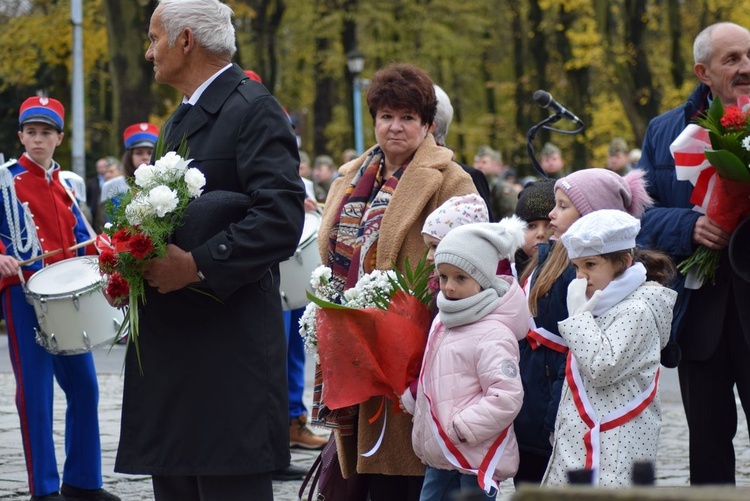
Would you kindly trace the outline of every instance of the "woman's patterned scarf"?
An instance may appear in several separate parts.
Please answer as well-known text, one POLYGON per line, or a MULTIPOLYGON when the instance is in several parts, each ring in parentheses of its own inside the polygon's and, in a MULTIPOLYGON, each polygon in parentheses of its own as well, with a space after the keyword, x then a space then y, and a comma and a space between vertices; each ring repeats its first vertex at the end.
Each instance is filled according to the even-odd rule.
POLYGON ((398 169, 393 176, 384 182, 382 175, 384 164, 384 157, 380 148, 376 147, 367 158, 345 191, 338 213, 330 234, 327 262, 332 271, 332 284, 340 294, 355 285, 362 276, 376 269, 377 248, 381 222, 384 214, 406 165, 398 169))
MULTIPOLYGON (((410 159, 387 180, 383 182, 384 156, 380 147, 375 147, 366 159, 345 192, 330 234, 326 264, 332 271, 331 283, 342 296, 345 290, 355 286, 360 277, 376 269, 377 248, 381 222, 386 209, 391 200, 399 180, 409 163, 410 159)), ((322 373, 316 365, 313 401, 312 420, 314 424, 337 429, 344 435, 354 434, 357 407, 329 410, 322 401, 322 373)))

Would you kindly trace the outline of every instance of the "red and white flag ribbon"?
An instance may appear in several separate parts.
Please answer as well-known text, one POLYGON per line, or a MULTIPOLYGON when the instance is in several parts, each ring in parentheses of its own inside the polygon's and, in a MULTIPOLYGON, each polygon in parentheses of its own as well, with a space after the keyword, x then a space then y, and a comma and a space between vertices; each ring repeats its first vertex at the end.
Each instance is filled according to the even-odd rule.
POLYGON ((633 419, 640 414, 651 404, 657 394, 660 371, 659 367, 651 384, 639 395, 622 407, 599 418, 586 393, 577 362, 573 354, 569 351, 566 367, 566 379, 571 390, 579 416, 590 429, 584 436, 584 442, 586 449, 585 468, 592 470, 593 476, 593 486, 599 486, 600 457, 601 453, 601 433, 615 428, 633 419))
MULTIPOLYGON (((526 339, 533 350, 537 350, 540 344, 560 353, 565 353, 569 350, 566 341, 560 336, 542 327, 538 327, 535 323, 534 318, 530 316, 529 321, 529 328, 526 339)), ((528 298, 530 288, 530 280, 527 280, 523 290, 528 298)))
POLYGON ((705 150, 711 148, 708 130, 696 124, 689 124, 673 142, 670 146, 670 151, 674 157, 676 176, 677 180, 690 181, 694 187, 690 200, 696 207, 694 209, 702 213, 706 212, 711 193, 715 184, 716 169, 710 165, 705 155, 705 150))
POLYGON ((96 235, 96 239, 94 243, 95 246, 100 253, 106 250, 114 251, 115 249, 114 245, 113 245, 110 237, 105 233, 101 233, 96 235))
MULTIPOLYGON (((452 441, 441 425, 433 410, 432 402, 429 395, 429 390, 424 383, 424 373, 425 365, 423 365, 420 374, 420 384, 423 389, 427 404, 427 411, 430 417, 429 423, 437 439, 438 444, 444 456, 455 468, 470 472, 477 476, 479 486, 488 494, 492 493, 492 489, 499 490, 499 486, 493 477, 497 465, 507 445, 510 426, 503 429, 499 435, 491 445, 478 467, 473 467, 452 441)), ((436 321, 435 328, 441 323, 436 321)))

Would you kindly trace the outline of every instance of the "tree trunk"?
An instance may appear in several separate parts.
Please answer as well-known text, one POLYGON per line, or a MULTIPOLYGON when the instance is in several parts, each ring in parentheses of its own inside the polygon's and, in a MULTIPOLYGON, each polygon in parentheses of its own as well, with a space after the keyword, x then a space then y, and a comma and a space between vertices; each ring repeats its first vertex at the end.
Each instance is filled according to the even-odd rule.
MULTIPOLYGON (((589 107, 590 68, 586 66, 564 71, 570 82, 572 91, 570 95, 565 97, 571 101, 571 109, 586 123, 591 123, 591 116, 587 111, 589 107)), ((575 11, 566 11, 561 7, 558 19, 563 28, 557 32, 558 45, 563 62, 563 66, 574 58, 568 32, 572 27, 578 15, 575 11)), ((567 172, 589 167, 588 154, 585 136, 587 132, 582 130, 583 140, 574 141, 572 145, 573 153, 573 160, 572 165, 568 167, 567 172)))
POLYGON ((140 49, 146 46, 149 22, 153 9, 153 4, 145 8, 140 3, 129 0, 103 0, 107 25, 113 98, 113 120, 114 128, 111 140, 111 152, 120 151, 122 147, 120 139, 123 130, 131 124, 148 121, 155 104, 155 97, 151 90, 153 79, 153 65, 144 58, 144 52, 140 49))
MULTIPOLYGON (((358 48, 357 25, 355 18, 355 12, 358 4, 358 0, 344 0, 342 8, 345 13, 341 34, 341 40, 343 48, 343 52, 345 56, 351 51, 358 48)), ((345 146, 345 148, 354 147, 356 143, 354 124, 353 91, 354 75, 346 69, 346 97, 348 104, 346 108, 349 110, 349 123, 352 127, 349 144, 352 146, 345 146)), ((368 148, 369 145, 364 144, 364 149, 368 148)), ((363 120, 365 119, 363 114, 363 120)))
POLYGON ((253 70, 260 76, 264 85, 273 93, 278 79, 279 63, 278 65, 277 42, 278 34, 286 8, 286 2, 282 0, 242 0, 245 4, 251 7, 255 14, 249 29, 254 53, 252 68, 242 68, 246 70, 253 70))
MULTIPOLYGON (((649 120, 658 114, 661 97, 653 81, 652 75, 645 51, 644 36, 646 28, 645 23, 647 0, 625 0, 623 9, 625 33, 623 42, 628 49, 630 55, 623 66, 613 63, 614 69, 614 82, 615 90, 622 103, 634 133, 635 143, 641 146, 649 120)), ((608 15, 612 16, 611 10, 608 15)))
MULTIPOLYGON (((314 155, 328 154, 333 153, 328 151, 328 140, 326 129, 333 119, 333 108, 336 88, 334 80, 327 69, 325 59, 332 46, 333 42, 327 34, 319 33, 315 39, 314 77, 315 99, 313 106, 313 143, 314 155)), ((323 26, 333 7, 328 0, 320 0, 318 4, 318 17, 315 21, 319 26, 323 26)))
MULTIPOLYGON (((526 73, 526 52, 524 44, 525 37, 525 27, 522 19, 521 4, 514 0, 510 0, 507 7, 512 11, 513 19, 511 27, 513 44, 513 59, 515 79, 515 85, 514 98, 516 107, 514 124, 519 134, 525 134, 533 124, 531 118, 531 100, 532 92, 529 85, 529 79, 526 73)), ((517 167, 522 158, 522 163, 527 164, 526 144, 519 144, 511 152, 511 157, 504 162, 517 167)))
MULTIPOLYGON (((548 90, 549 82, 547 78, 546 72, 549 61, 548 41, 547 37, 542 28, 543 18, 543 12, 539 4, 538 0, 529 0, 528 24, 533 35, 529 40, 529 55, 533 60, 536 71, 535 78, 536 90, 548 90)), ((545 129, 539 130, 538 143, 541 145, 550 140, 550 132, 545 129)), ((542 113, 537 111, 532 115, 541 119, 542 113)))
POLYGON ((684 82, 685 61, 680 50, 680 41, 682 37, 682 31, 680 5, 681 1, 677 0, 669 0, 667 7, 668 11, 669 27, 671 47, 671 72, 673 83, 676 88, 681 88, 684 82))
POLYGON ((485 90, 486 108, 489 119, 488 132, 488 143, 493 148, 497 148, 498 133, 497 114, 497 108, 494 91, 494 85, 492 85, 492 77, 489 66, 491 58, 490 51, 489 45, 486 41, 492 39, 492 34, 484 31, 483 36, 485 42, 480 61, 481 67, 480 71, 485 90))

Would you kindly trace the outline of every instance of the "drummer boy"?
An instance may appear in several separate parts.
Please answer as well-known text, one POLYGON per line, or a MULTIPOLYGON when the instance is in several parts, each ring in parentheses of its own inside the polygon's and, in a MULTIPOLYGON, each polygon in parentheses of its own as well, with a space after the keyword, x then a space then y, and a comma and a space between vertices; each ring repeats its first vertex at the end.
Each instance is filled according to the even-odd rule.
POLYGON ((59 101, 48 97, 30 97, 20 106, 18 138, 26 150, 21 157, 0 166, 0 299, 7 326, 10 357, 17 385, 16 400, 25 455, 31 500, 60 501, 84 500, 117 501, 118 497, 102 489, 101 458, 98 417, 98 385, 92 354, 53 355, 35 342, 36 315, 24 294, 23 283, 43 267, 59 261, 95 251, 92 244, 76 250, 70 248, 91 238, 84 218, 68 187, 59 180, 60 165, 52 159, 55 149, 63 141, 64 107, 59 101), (66 394, 66 455, 61 487, 53 438, 53 377, 66 394), (42 259, 33 258, 59 249, 63 249, 42 259))

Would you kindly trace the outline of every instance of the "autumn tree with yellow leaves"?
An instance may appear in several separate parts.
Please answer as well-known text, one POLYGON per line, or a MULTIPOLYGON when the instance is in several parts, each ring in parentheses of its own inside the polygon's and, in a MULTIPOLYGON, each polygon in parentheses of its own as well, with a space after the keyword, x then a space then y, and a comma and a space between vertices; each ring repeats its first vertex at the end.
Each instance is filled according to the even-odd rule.
MULTIPOLYGON (((535 89, 546 89, 586 122, 585 132, 570 136, 541 132, 535 147, 549 139, 562 146, 568 167, 603 166, 610 138, 623 136, 633 148, 639 146, 650 118, 684 101, 697 82, 692 72, 692 40, 708 24, 727 19, 750 27, 748 0, 464 0, 228 0, 234 10, 238 44, 236 62, 245 69, 254 69, 292 116, 304 149, 313 154, 338 154, 353 145, 351 75, 346 71, 345 54, 355 47, 367 56, 363 80, 391 61, 408 61, 423 67, 451 98, 456 114, 447 140, 460 160, 470 163, 477 148, 486 143, 502 151, 507 163, 531 174, 525 144, 526 130, 548 114, 530 100, 535 89)), ((145 59, 148 20, 157 2, 151 0, 83 0, 87 162, 93 173, 93 163, 100 155, 121 153, 121 132, 125 125, 145 118, 160 124, 172 112, 179 98, 171 88, 154 84, 151 66, 145 59)), ((5 0, 0 6, 0 45, 5 53, 0 63, 0 150, 8 157, 18 154, 17 111, 22 99, 36 92, 46 92, 69 106, 72 33, 69 0, 5 0)), ((366 147, 374 142, 371 121, 363 101, 366 147)), ((57 154, 64 165, 68 145, 57 154)))

